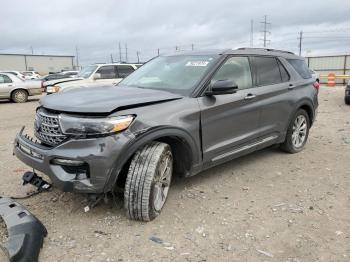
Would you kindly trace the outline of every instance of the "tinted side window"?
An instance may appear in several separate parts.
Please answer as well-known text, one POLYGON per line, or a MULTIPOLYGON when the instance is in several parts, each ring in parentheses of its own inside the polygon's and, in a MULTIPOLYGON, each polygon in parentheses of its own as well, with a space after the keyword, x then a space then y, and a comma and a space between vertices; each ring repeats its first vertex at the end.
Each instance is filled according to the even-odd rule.
POLYGON ((249 61, 247 57, 231 57, 222 65, 212 78, 211 83, 213 83, 219 80, 233 80, 237 84, 239 89, 244 89, 253 87, 252 86, 252 80, 250 66, 249 61))
POLYGON ((312 77, 310 73, 309 69, 304 60, 296 59, 288 59, 288 61, 292 66, 299 74, 302 78, 307 79, 311 78, 312 77))
POLYGON ((133 67, 126 65, 118 65, 117 67, 119 78, 124 78, 130 74, 135 71, 133 67))
POLYGON ((261 86, 275 84, 282 82, 279 66, 278 66, 276 58, 272 57, 254 57, 254 63, 256 71, 257 83, 258 86, 261 86))
POLYGON ((290 78, 289 74, 285 68, 279 60, 277 60, 278 62, 279 67, 282 79, 282 82, 286 82, 290 80, 290 78))
POLYGON ((6 75, 0 75, 0 84, 7 83, 12 83, 12 80, 6 75))
POLYGON ((96 73, 100 73, 101 75, 101 79, 113 79, 117 78, 116 69, 115 71, 115 66, 103 66, 99 68, 96 73))

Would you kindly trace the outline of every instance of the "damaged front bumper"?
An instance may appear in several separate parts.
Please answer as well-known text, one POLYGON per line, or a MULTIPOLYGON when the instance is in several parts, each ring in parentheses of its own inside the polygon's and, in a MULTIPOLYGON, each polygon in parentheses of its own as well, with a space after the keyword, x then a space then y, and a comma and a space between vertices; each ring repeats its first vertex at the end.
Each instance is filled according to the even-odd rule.
POLYGON ((10 198, 4 198, 0 197, 0 215, 3 219, 7 227, 8 235, 8 239, 1 247, 9 258, 11 262, 33 262, 38 260, 39 252, 42 247, 44 239, 47 235, 47 230, 40 221, 22 206, 10 198))
POLYGON ((36 143, 26 135, 23 135, 23 128, 20 133, 16 136, 14 144, 14 153, 21 161, 34 169, 39 171, 50 177, 54 186, 66 192, 89 193, 104 193, 106 189, 106 184, 113 171, 117 159, 126 145, 131 139, 123 134, 119 134, 111 136, 85 139, 71 139, 55 147, 49 147, 36 143))

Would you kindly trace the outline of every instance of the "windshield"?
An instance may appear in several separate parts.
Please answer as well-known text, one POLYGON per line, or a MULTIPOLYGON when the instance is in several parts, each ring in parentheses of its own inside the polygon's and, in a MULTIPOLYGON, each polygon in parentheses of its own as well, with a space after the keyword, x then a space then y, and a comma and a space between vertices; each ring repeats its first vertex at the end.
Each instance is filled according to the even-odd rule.
POLYGON ((147 88, 163 90, 185 95, 190 94, 197 82, 201 79, 218 57, 218 55, 179 55, 177 56, 162 56, 154 59, 144 65, 123 80, 120 84, 127 86, 135 86, 141 88, 147 88))
POLYGON ((85 79, 91 76, 92 73, 96 70, 97 66, 95 65, 92 65, 88 66, 82 69, 77 75, 77 77, 85 78, 85 79))

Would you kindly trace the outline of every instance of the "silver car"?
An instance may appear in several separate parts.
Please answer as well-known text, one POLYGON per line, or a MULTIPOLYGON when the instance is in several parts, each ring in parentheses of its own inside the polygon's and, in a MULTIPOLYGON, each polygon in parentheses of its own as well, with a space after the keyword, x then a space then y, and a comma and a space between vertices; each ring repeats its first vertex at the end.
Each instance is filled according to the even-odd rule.
POLYGON ((29 96, 38 95, 42 94, 41 81, 25 81, 19 78, 12 74, 0 72, 0 99, 9 99, 17 103, 23 103, 27 101, 29 96))

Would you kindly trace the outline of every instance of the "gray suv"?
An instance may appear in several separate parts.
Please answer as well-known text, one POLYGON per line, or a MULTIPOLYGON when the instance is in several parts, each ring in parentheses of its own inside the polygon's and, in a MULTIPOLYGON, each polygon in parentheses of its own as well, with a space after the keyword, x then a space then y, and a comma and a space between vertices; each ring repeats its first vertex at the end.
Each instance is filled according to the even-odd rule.
POLYGON ((50 177, 55 186, 64 190, 101 196, 122 189, 124 193, 124 202, 128 217, 135 220, 150 221, 160 213, 166 200, 172 179, 176 175, 188 177, 214 166, 277 143, 285 152, 296 153, 303 149, 307 140, 310 128, 315 120, 318 103, 318 90, 303 59, 289 52, 267 49, 240 49, 236 50, 202 51, 160 56, 152 60, 130 75, 116 86, 71 91, 44 97, 37 109, 34 129, 37 140, 33 139, 22 130, 15 138, 14 153, 19 159, 34 169, 42 172, 50 177))

